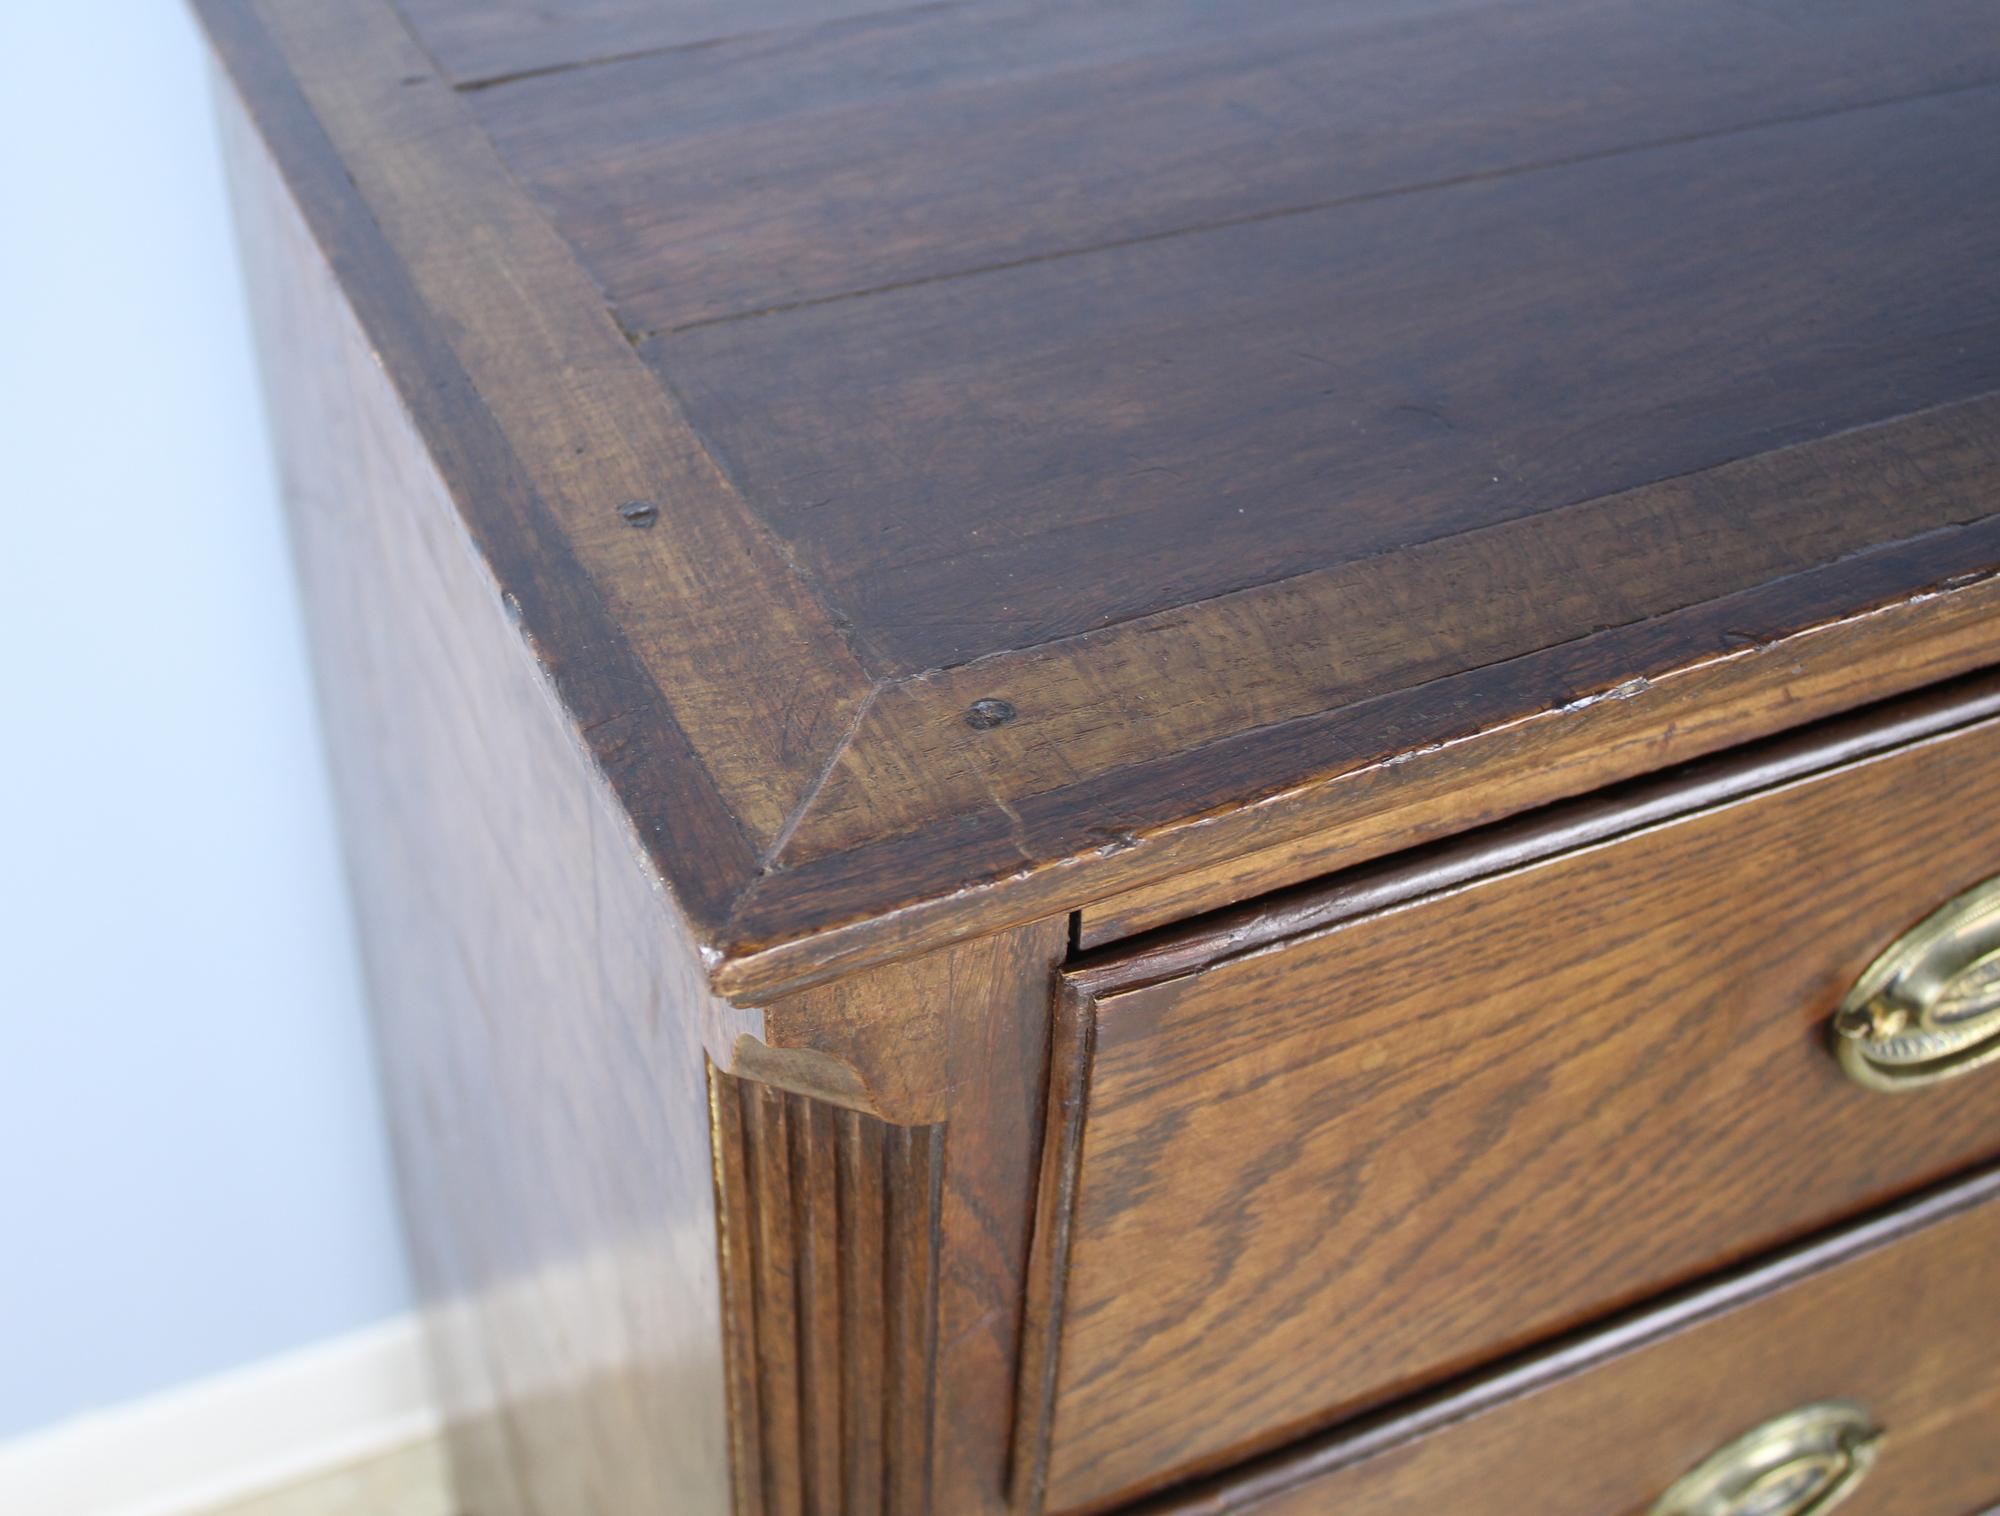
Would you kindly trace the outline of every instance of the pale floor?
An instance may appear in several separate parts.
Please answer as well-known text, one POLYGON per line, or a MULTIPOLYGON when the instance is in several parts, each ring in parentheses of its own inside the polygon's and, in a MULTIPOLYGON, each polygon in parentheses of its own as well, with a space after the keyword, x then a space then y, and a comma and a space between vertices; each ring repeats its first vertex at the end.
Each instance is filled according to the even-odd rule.
POLYGON ((442 1445, 432 1440, 331 1475, 217 1509, 208 1516, 454 1516, 442 1445))

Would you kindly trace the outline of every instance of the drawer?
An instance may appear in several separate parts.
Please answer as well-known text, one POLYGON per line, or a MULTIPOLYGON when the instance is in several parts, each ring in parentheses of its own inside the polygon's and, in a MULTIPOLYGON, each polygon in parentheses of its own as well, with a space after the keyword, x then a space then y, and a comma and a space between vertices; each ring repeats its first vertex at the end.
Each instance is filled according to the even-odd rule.
POLYGON ((1332 1511, 1394 1516, 1655 1516, 1656 1503, 1703 1479, 1714 1492, 1764 1478, 1765 1503, 1743 1498, 1694 1511, 1800 1516, 1844 1476, 1852 1482, 1839 1516, 1968 1516, 2000 1502, 2000 1270, 2000 1178, 1988 1174, 1735 1276, 1727 1278, 1341 1434, 1277 1455, 1250 1469, 1161 1499, 1130 1516, 1323 1516, 1332 1511))
POLYGON ((1325 1427, 1883 1203, 2000 1151, 2000 1070, 1974 1072, 1909 1093, 1884 1093, 1851 1080, 1831 1052, 1827 1024, 1854 981, 1900 933, 2000 869, 2000 721, 1942 704, 1846 724, 1573 807, 1070 971, 1064 994, 1037 1241, 1017 1477, 1055 1513, 1100 1508, 1325 1427))

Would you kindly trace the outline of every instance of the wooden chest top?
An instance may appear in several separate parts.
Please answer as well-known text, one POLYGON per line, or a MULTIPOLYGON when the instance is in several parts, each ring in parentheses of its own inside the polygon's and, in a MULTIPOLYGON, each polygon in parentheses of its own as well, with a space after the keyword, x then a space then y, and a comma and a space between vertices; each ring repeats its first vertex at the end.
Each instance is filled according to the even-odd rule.
POLYGON ((1990 0, 1273 0, 885 5, 882 0, 199 0, 220 50, 511 607, 729 994, 750 998, 889 956, 1218 869, 1257 883, 1368 857, 1990 662, 2000 563, 2000 21, 1990 0))

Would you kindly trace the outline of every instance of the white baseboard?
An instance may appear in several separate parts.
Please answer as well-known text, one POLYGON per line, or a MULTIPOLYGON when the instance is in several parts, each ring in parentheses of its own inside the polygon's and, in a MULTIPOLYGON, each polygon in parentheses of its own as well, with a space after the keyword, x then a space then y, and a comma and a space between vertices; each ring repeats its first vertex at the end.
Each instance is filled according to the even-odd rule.
POLYGON ((439 1426, 415 1317, 406 1317, 0 1443, 0 1511, 13 1516, 191 1516, 271 1488, 333 1470, 436 1434, 439 1426))

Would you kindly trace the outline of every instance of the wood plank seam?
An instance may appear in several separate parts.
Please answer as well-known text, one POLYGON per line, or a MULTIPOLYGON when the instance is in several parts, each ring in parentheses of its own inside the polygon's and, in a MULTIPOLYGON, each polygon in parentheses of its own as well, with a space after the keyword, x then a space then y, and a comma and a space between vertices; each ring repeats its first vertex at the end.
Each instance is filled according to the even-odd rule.
MULTIPOLYGON (((647 59, 745 41, 798 28, 779 23, 753 30, 696 40, 621 51, 485 75, 477 74, 452 78, 453 88, 471 92, 612 64, 647 59)), ((905 11, 927 9, 937 0, 912 0, 906 4, 889 4, 878 9, 855 12, 836 20, 817 23, 811 29, 819 30, 896 15, 905 11)))
POLYGON ((1503 167, 1201 221, 1126 237, 1113 238, 863 287, 708 316, 665 326, 632 329, 632 341, 645 342, 707 328, 866 298, 1222 230, 1517 177, 1784 126, 2000 86, 2000 76, 1936 88, 1905 92, 1813 110, 1776 114, 1724 127, 1671 135, 1503 167))

